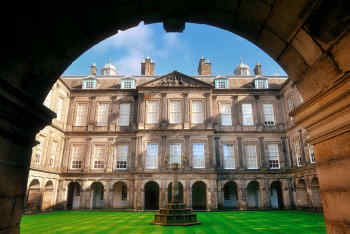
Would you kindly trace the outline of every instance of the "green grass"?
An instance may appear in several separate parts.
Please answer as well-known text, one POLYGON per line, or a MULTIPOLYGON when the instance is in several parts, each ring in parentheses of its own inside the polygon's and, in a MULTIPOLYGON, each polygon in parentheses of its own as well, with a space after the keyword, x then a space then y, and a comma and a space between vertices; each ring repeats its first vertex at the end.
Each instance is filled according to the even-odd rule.
POLYGON ((286 234, 290 233, 297 234, 304 234, 325 233, 325 227, 323 215, 319 214, 297 211, 247 211, 207 212, 197 213, 198 219, 203 223, 195 226, 185 227, 160 226, 150 225, 155 213, 147 212, 115 212, 93 211, 57 211, 59 212, 45 213, 35 215, 23 216, 21 224, 21 233, 109 233, 127 234, 128 233, 136 234, 141 233, 147 233, 158 234, 162 233, 177 234, 187 233, 196 234, 207 233, 212 234, 235 233, 239 234, 254 233, 261 233, 286 234))

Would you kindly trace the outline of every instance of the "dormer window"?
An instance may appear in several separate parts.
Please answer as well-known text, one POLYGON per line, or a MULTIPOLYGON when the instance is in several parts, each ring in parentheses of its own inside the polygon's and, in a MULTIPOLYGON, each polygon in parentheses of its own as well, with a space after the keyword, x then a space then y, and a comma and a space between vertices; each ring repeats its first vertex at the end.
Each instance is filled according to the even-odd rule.
POLYGON ((94 78, 88 78, 83 80, 82 88, 85 89, 95 89, 97 85, 97 80, 94 78))
POLYGON ((260 89, 267 89, 268 87, 268 80, 266 79, 257 79, 253 82, 255 82, 255 88, 260 89))
POLYGON ((121 84, 121 88, 124 89, 134 89, 135 87, 135 80, 131 79, 123 79, 121 84))
POLYGON ((215 88, 222 89, 228 88, 228 81, 227 79, 223 79, 219 78, 221 79, 216 79, 215 82, 215 88))

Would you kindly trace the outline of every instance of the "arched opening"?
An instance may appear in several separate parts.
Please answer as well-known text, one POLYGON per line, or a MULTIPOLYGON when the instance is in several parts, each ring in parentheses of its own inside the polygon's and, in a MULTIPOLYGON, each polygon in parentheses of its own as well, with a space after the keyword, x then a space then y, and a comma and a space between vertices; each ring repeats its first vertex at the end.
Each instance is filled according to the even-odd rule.
POLYGON ((27 201, 26 206, 27 204, 27 210, 36 211, 40 211, 41 209, 42 200, 42 196, 40 188, 40 184, 39 180, 35 179, 30 183, 27 197, 27 201))
POLYGON ((144 197, 145 205, 145 210, 158 210, 159 208, 159 187, 158 183, 151 181, 146 183, 144 188, 145 198, 144 197))
POLYGON ((223 189, 224 191, 224 208, 229 209, 238 208, 238 200, 237 189, 237 185, 235 182, 231 181, 225 184, 223 189))
POLYGON ((275 181, 273 182, 272 182, 270 190, 270 197, 271 207, 275 209, 282 209, 284 206, 283 201, 282 186, 280 181, 275 181))
POLYGON ((206 210, 207 208, 207 190, 206 185, 204 182, 198 181, 192 185, 192 208, 195 210, 206 210))
MULTIPOLYGON (((178 188, 177 192, 178 191, 175 195, 175 200, 178 201, 182 202, 184 201, 183 198, 184 197, 183 194, 183 186, 181 182, 176 182, 178 183, 174 186, 177 186, 178 188)), ((172 194, 172 183, 173 182, 169 183, 168 188, 168 202, 171 202, 172 194)))
POLYGON ((129 206, 128 197, 128 189, 126 183, 122 182, 118 182, 114 184, 113 189, 113 208, 126 208, 129 206))
POLYGON ((48 210, 53 208, 54 200, 53 202, 54 196, 54 188, 53 183, 51 180, 47 182, 44 189, 42 204, 42 209, 44 210, 48 210))
POLYGON ((259 199, 260 201, 259 183, 256 181, 252 181, 248 184, 247 189, 247 202, 248 208, 255 209, 259 208, 260 203, 259 199))
POLYGON ((79 209, 80 205, 80 201, 81 187, 79 183, 77 182, 70 182, 68 185, 67 202, 67 209, 70 210, 75 209, 79 209))
POLYGON ((296 186, 296 204, 297 208, 307 208, 309 206, 308 203, 308 197, 306 188, 306 184, 304 179, 299 179, 296 186))
POLYGON ((320 191, 319 182, 317 178, 315 176, 312 180, 311 185, 312 197, 313 207, 315 210, 320 211, 322 210, 322 203, 320 191))
POLYGON ((104 192, 104 187, 102 183, 98 182, 94 182, 91 186, 91 207, 92 209, 96 209, 103 208, 104 192))

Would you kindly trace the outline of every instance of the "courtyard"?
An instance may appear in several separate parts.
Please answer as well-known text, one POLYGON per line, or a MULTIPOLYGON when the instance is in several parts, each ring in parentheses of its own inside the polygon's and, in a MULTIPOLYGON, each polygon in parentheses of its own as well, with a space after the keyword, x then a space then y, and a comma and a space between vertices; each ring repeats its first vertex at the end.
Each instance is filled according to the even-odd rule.
POLYGON ((215 212, 197 212, 198 218, 203 224, 189 227, 157 226, 150 224, 154 216, 154 212, 119 212, 97 211, 56 211, 58 212, 44 213, 33 215, 23 216, 21 223, 21 233, 118 233, 122 234, 127 233, 191 233, 208 233, 213 234, 218 233, 237 233, 241 234, 250 233, 269 233, 280 234, 297 233, 314 234, 325 233, 325 226, 324 219, 322 214, 299 211, 237 211, 215 212))

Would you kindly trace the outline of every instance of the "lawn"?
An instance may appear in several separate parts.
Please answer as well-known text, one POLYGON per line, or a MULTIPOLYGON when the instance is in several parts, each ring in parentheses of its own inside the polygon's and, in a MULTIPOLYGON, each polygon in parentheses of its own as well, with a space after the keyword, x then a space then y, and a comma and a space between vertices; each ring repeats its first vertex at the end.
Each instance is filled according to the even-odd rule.
POLYGON ((97 211, 57 211, 59 212, 46 213, 24 216, 21 223, 21 233, 33 233, 37 234, 42 233, 116 233, 120 234, 129 233, 135 234, 142 233, 150 233, 154 234, 167 233, 174 233, 178 234, 187 233, 195 234, 204 233, 216 234, 231 233, 244 234, 249 233, 261 233, 286 234, 291 233, 296 234, 302 234, 325 233, 325 227, 323 215, 319 214, 297 211, 251 211, 203 212, 198 213, 198 219, 203 223, 195 226, 185 227, 160 226, 150 225, 155 213, 149 212, 119 212, 97 211))

